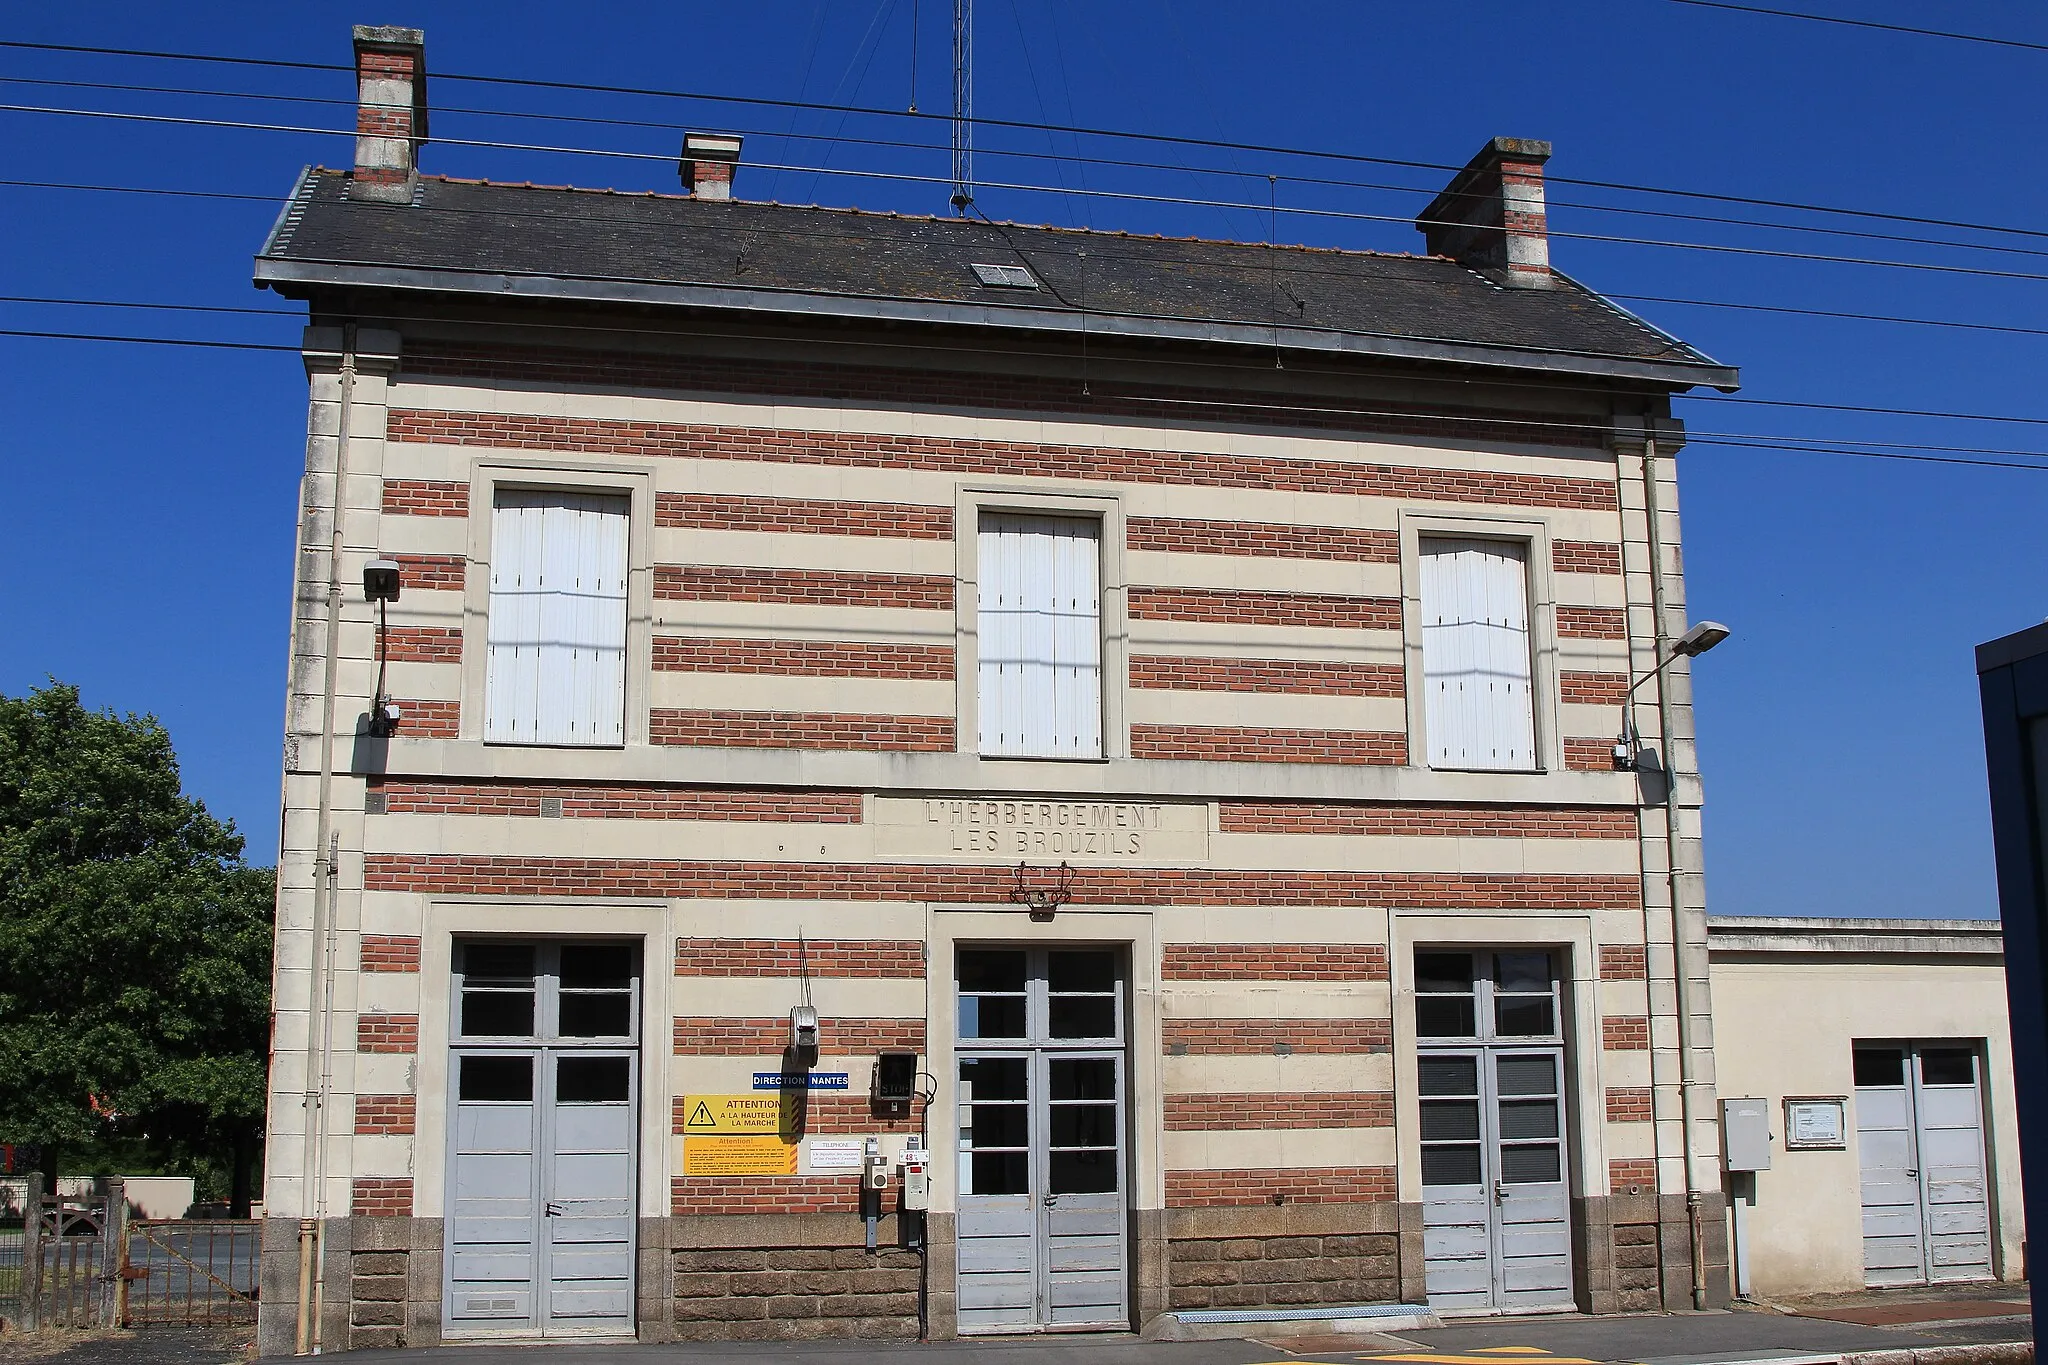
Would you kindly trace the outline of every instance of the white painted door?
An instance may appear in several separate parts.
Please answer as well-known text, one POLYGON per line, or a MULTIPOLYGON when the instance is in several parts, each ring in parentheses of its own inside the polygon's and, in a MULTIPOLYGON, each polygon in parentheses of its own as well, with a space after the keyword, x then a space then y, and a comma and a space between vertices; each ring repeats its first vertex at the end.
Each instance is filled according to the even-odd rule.
POLYGON ((964 1333, 1098 1328, 1116 1330, 1129 1327, 1122 976, 1119 953, 1109 949, 962 949, 960 956, 956 1253, 959 1327, 964 1333))
POLYGON ((1865 1279, 1872 1286, 1976 1280, 1992 1277, 1991 1233, 1978 1049, 1974 1046, 1896 1044, 1857 1046, 1854 1056, 1858 1150, 1861 1180, 1865 1279))
POLYGON ((1476 1313, 1557 1309, 1573 1307, 1564 1073, 1555 975, 1550 957, 1542 952, 1418 952, 1417 959, 1418 1094, 1423 1192, 1425 1283, 1430 1305, 1439 1311, 1476 1313))
POLYGON ((638 949, 629 943, 464 942, 456 946, 444 1299, 444 1329, 450 1335, 622 1336, 634 1333, 638 949))

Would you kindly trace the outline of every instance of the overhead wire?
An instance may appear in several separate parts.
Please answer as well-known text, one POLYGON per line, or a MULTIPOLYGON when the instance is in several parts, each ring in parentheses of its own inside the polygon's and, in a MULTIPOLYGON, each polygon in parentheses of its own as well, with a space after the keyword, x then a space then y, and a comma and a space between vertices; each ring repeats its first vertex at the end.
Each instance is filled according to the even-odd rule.
POLYGON ((1790 19, 1908 35, 1929 37, 2037 52, 2048 52, 2048 44, 1996 36, 1935 29, 1870 20, 1733 3, 1722 0, 1671 0, 1675 3, 1700 8, 1790 19))
MULTIPOLYGON (((1546 182, 1645 194, 1991 232, 2048 239, 2048 229, 1971 222, 1875 210, 1546 173, 1546 182)), ((768 108, 829 109, 879 117, 950 121, 949 116, 883 107, 826 105, 821 102, 642 87, 441 71, 435 73, 434 80, 756 106, 768 108)), ((972 120, 978 127, 1061 132, 1087 136, 1436 171, 1459 171, 1463 165, 1408 158, 1379 157, 1366 154, 1072 125, 1054 125, 977 116, 972 120)), ((306 70, 354 72, 350 65, 1 39, 0 48, 306 70)))
MULTIPOLYGON (((1917 245, 2000 254, 2048 257, 2048 250, 1829 226, 1600 203, 1546 196, 1549 209, 1572 208, 1588 212, 1917 245)), ((345 98, 96 81, 83 81, 4 75, 0 84, 304 104, 353 109, 358 102, 345 98)), ((1170 163, 1123 157, 1089 157, 1078 152, 1073 153, 992 147, 982 149, 992 158, 1054 162, 1056 175, 1064 163, 1109 167, 1255 181, 1267 176, 1236 167, 1195 166, 1182 159, 1170 163)), ((684 133, 692 130, 687 123, 536 111, 436 105, 437 114, 523 120, 684 133)), ((789 142, 821 142, 934 153, 946 151, 933 143, 844 135, 844 116, 831 135, 728 125, 720 131, 789 142)), ((1415 195, 1433 195, 1435 188, 1295 173, 1284 177, 1296 185, 1415 195)), ((1985 231, 2007 231, 1992 225, 1970 225, 1985 231)), ((1067 193, 1063 173, 1059 192, 1067 193)))
MULTIPOLYGON (((1238 401, 1215 398, 1177 398, 1132 394, 1127 398, 1160 406, 1290 412, 1304 415, 1437 420, 1467 425, 1604 433, 1607 425, 1596 419, 1552 420, 1536 416, 1495 417, 1284 402, 1280 400, 1238 401)), ((1882 450, 2023 456, 2048 460, 2048 450, 1766 433, 1691 429, 1686 438, 1692 443, 1763 442, 1824 442, 1831 447, 1866 447, 1882 450)), ((0 295, 0 304, 259 316, 295 321, 305 317, 296 310, 145 301, 71 298, 39 295, 0 295)), ((539 322, 454 316, 447 313, 401 313, 377 314, 397 322, 429 322, 461 327, 501 327, 528 331, 609 333, 645 336, 644 329, 560 320, 539 322)), ((1742 403, 1833 411, 2048 425, 2048 419, 1773 400, 1701 398, 1711 404, 1742 403)), ((986 355, 1020 354, 981 345, 967 349, 986 355)), ((874 343, 849 341, 842 344, 860 346, 874 343)), ((239 345, 193 341, 188 344, 239 345)), ((50 337, 71 334, 33 333, 50 337)), ((913 349, 919 343, 899 343, 913 349)), ((271 346, 260 349, 299 349, 271 346)))
MULTIPOLYGON (((2048 282, 2048 273, 1797 251, 1608 234, 1550 230, 1549 237, 1656 248, 2013 280, 2048 282)), ((0 111, 244 130, 355 137, 355 130, 131 112, 0 103, 0 111)), ((444 145, 673 164, 674 154, 445 137, 436 140, 444 145)), ((950 177, 808 165, 753 162, 755 168, 935 186, 950 185, 950 177)), ((1183 206, 1258 209, 1254 202, 1095 189, 1063 192, 1119 201, 1183 206)), ((1292 216, 1346 221, 1409 224, 1418 221, 1408 216, 1289 205, 1277 209, 1292 216)), ((1061 189, 1021 182, 977 180, 978 188, 1058 195, 1061 189)))

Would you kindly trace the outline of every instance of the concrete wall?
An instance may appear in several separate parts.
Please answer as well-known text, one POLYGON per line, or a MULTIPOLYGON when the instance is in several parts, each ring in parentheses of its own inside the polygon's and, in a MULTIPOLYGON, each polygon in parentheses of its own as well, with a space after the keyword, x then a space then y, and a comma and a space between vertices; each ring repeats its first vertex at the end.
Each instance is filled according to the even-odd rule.
MULTIPOLYGON (((1674 977, 1687 970, 1710 1038, 1695 877, 1673 932, 1662 787, 1610 769, 1618 698, 1652 655, 1647 472, 1666 541, 1667 610, 1682 614, 1670 447, 1647 466, 1637 446, 1532 444, 1395 420, 1383 431, 1304 430, 1282 407, 1226 424, 1050 406, 1021 363, 958 355, 919 361, 971 374, 856 366, 822 379, 809 350, 685 339, 603 358, 453 335, 361 332, 351 422, 332 830, 338 835, 332 1076, 317 1183, 307 1169, 305 1077, 320 1032, 311 971, 328 523, 340 412, 338 329, 308 334, 312 397, 285 778, 263 1349, 289 1347, 297 1215, 327 1220, 327 1348, 437 1339, 451 941, 461 933, 625 935, 644 942, 641 1336, 748 1336, 900 1331, 900 1266, 878 1266, 837 1320, 784 1321, 775 1286, 864 1273, 835 1259, 860 1240, 852 1176, 685 1178, 671 1106, 684 1093, 745 1090, 750 1072, 776 1066, 804 934, 829 1067, 864 1081, 878 1048, 917 1047, 950 1114, 953 944, 1087 940, 1125 946, 1132 971, 1134 1313, 1139 1324, 1166 1309, 1421 1295, 1409 956, 1416 945, 1547 945, 1567 969, 1582 1306, 1599 1310, 1685 1300, 1684 1119, 1674 977), (624 490, 633 500, 626 746, 608 751, 487 746, 480 739, 493 487, 533 481, 624 490), (1104 517, 1107 743, 1100 763, 1004 762, 975 753, 973 512, 991 502, 1104 517), (1541 773, 1437 773, 1420 762, 1418 536, 1464 530, 1530 540, 1541 773), (408 583, 392 614, 390 688, 406 716, 388 743, 357 734, 375 676, 373 615, 358 599, 362 560, 398 557, 408 583), (1092 849, 1033 842, 1042 815, 1093 802, 1140 813, 1147 840, 1092 849), (1073 904, 1048 925, 1027 920, 1010 900, 1018 860, 1077 867, 1073 904)), ((1528 391, 1431 390, 1391 378, 1354 385, 1359 406, 1519 411, 1528 391)), ((935 1135, 933 1328, 949 1329, 951 1163, 944 1123, 935 1135)), ((1671 674, 1681 859, 1696 859, 1698 794, 1681 666, 1671 674)), ((814 1112, 811 1133, 904 1135, 853 1097, 814 1112)), ((1712 1061, 1695 1058, 1694 1112, 1712 1114, 1712 1061)), ((1103 358, 1094 384, 1116 393, 1117 361, 1103 358)))
POLYGON ((1995 925, 1899 921, 1756 921, 1716 920, 1712 930, 1717 1055, 1722 1097, 1762 1097, 1769 1101, 1773 1137, 1772 1168, 1757 1174, 1751 1227, 1753 1290, 1764 1297, 1847 1291, 1863 1287, 1861 1207, 1852 1057, 1856 1040, 1981 1042, 1996 1274, 2005 1279, 2022 1278, 2024 1229, 2004 978, 1995 925), (1783 1098, 1787 1096, 1847 1096, 1847 1144, 1842 1150, 1786 1150, 1783 1098))

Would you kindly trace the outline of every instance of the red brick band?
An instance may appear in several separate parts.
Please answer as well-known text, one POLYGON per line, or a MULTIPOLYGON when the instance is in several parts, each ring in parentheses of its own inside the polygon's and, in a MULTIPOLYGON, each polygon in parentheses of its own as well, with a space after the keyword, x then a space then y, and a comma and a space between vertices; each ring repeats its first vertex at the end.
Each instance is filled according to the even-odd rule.
POLYGON ((1552 543, 1552 561, 1554 570, 1558 572, 1617 574, 1622 572, 1621 550, 1617 544, 1593 542, 1557 541, 1552 543))
POLYGON ((1620 608, 1560 605, 1556 608, 1557 630, 1560 637, 1627 640, 1626 612, 1620 608))
MULTIPOLYGON (((673 1048, 677 1055, 722 1056, 777 1056, 790 1045, 790 1022, 787 1015, 770 1018, 683 1017, 673 1020, 673 1048)), ((832 1018, 821 1026, 821 1051, 827 1055, 863 1055, 886 1049, 924 1050, 925 1020, 921 1018, 832 1018)))
MULTIPOLYGON (((1610 511, 1615 504, 1614 485, 1603 480, 1230 453, 968 440, 925 435, 787 430, 608 419, 393 408, 388 413, 388 440, 487 448, 916 470, 937 473, 1252 489, 1610 511)), ((1552 431, 1549 441, 1570 439, 1552 431)), ((408 355, 409 369, 422 358, 408 355)))
MULTIPOLYGON (((370 853, 364 859, 365 890, 446 894, 641 895, 699 898, 1013 904, 1015 866, 704 861, 370 853)), ((1640 878, 1630 875, 1427 873, 1096 867, 1075 868, 1071 902, 1075 905, 1168 904, 1251 907, 1388 905, 1458 909, 1640 909, 1640 878)))
POLYGON ((468 483, 421 480, 387 479, 383 483, 381 509, 384 514, 438 517, 468 517, 470 504, 470 489, 468 483))
POLYGON ((1164 1097, 1164 1122, 1167 1131, 1271 1131, 1288 1129, 1392 1127, 1394 1119, 1392 1094, 1377 1092, 1272 1092, 1220 1094, 1169 1094, 1164 1097))
MULTIPOLYGON (((1599 423, 1561 424, 1554 412, 1501 409, 1467 410, 1468 421, 1446 417, 1442 399, 1398 404, 1378 399, 1374 413, 1279 404, 1269 408, 1210 402, 1216 389, 1195 383, 1172 387, 1154 386, 1145 394, 1088 389, 1070 378, 1040 375, 858 366, 821 361, 762 364, 754 358, 433 342, 409 338, 403 363, 406 374, 543 381, 616 391, 619 386, 917 404, 1136 417, 1153 426, 1161 419, 1158 398, 1173 399, 1177 421, 1226 423, 1234 430, 1251 423, 1287 428, 1406 433, 1477 440, 1494 450, 1505 442, 1601 449, 1607 428, 1599 423)), ((1611 490, 1602 507, 1614 505, 1611 490)))
POLYGON ((460 702, 452 700, 393 699, 402 712, 395 732, 402 737, 454 739, 459 735, 460 702))
POLYGON ((412 662, 460 662, 462 655, 462 633, 459 629, 422 626, 392 626, 385 631, 385 646, 389 660, 412 662))
POLYGON ((1650 1049, 1650 1031, 1648 1018, 1640 1016, 1608 1016, 1602 1019, 1602 1041, 1604 1050, 1623 1051, 1637 1051, 1650 1049))
POLYGON ((1130 727, 1130 755, 1142 759, 1399 766, 1407 761, 1406 735, 1393 732, 1350 731, 1208 726, 1176 726, 1133 723, 1130 727))
POLYGON ((1606 1115, 1609 1122, 1648 1122, 1654 1118, 1652 1090, 1648 1087, 1609 1087, 1605 1094, 1606 1115))
POLYGON ((1162 1040, 1168 1054, 1208 1055, 1307 1054, 1343 1056, 1391 1045, 1391 1021, 1383 1018, 1317 1019, 1170 1018, 1162 1021, 1162 1040))
POLYGON ((402 586, 408 590, 460 590, 465 586, 467 559, 460 555, 395 554, 391 557, 400 565, 402 586))
POLYGON ((1126 543, 1134 550, 1280 558, 1393 563, 1399 560, 1398 534, 1391 530, 1212 520, 1134 517, 1126 520, 1126 543))
POLYGON ((387 1054, 412 1054, 418 1051, 419 1021, 417 1014, 388 1014, 367 1013, 357 1016, 357 1051, 364 1053, 387 1054))
POLYGON ((858 1172, 850 1171, 842 1175, 705 1177, 675 1177, 671 1178, 671 1207, 673 1216, 830 1212, 854 1214, 858 1211, 859 1190, 858 1172))
POLYGON ((1396 1199, 1395 1171, 1392 1167, 1257 1168, 1165 1172, 1166 1204, 1170 1207, 1216 1207, 1270 1205, 1289 1203, 1385 1203, 1396 1199))
POLYGON ((1564 761, 1567 771, 1614 771, 1613 751, 1615 739, 1600 737, 1568 737, 1563 740, 1564 761))
POLYGON ((792 823, 854 824, 864 819, 861 794, 843 791, 786 791, 714 788, 684 788, 634 784, 601 785, 384 779, 371 781, 371 791, 383 793, 388 813, 483 815, 541 817, 544 799, 561 802, 561 818, 635 818, 792 823))
POLYGON ((716 748, 774 748, 912 752, 952 752, 956 747, 954 722, 951 717, 662 709, 650 711, 650 736, 654 744, 716 748))
POLYGON ((355 1177, 351 1183, 351 1215, 359 1217, 407 1217, 411 1215, 413 1202, 413 1180, 409 1177, 355 1177))
POLYGON ((1647 979, 1646 948, 1642 945, 1622 944, 1618 945, 1602 945, 1599 950, 1599 975, 1601 980, 1638 981, 1647 979))
POLYGON ((1630 681, 1626 674, 1567 670, 1559 674, 1560 700, 1569 703, 1619 706, 1626 697, 1630 681))
POLYGON ((1374 944, 1248 943, 1167 944, 1162 946, 1162 980, 1201 980, 1386 981, 1389 974, 1387 948, 1374 944))
POLYGON ((1627 1158, 1609 1160, 1610 1193, 1623 1194, 1636 1192, 1653 1193, 1657 1192, 1657 1164, 1654 1158, 1627 1158))
POLYGON ((409 1095, 357 1095, 354 1104, 354 1132, 359 1135, 412 1135, 415 1128, 415 1096, 409 1095))
POLYGON ((1477 806, 1375 805, 1326 802, 1226 801, 1219 803, 1219 829, 1223 833, 1382 836, 1416 836, 1602 839, 1634 838, 1638 832, 1634 812, 1624 809, 1521 806, 1477 806))
POLYGON ((805 970, 822 978, 922 979, 925 975, 924 944, 921 940, 834 940, 685 938, 678 941, 674 975, 690 977, 792 977, 805 970))
POLYGON ((654 594, 658 599, 734 601, 776 604, 862 606, 951 611, 955 602, 954 580, 946 576, 835 571, 664 564, 654 568, 654 594))
POLYGON ((1404 696, 1404 675, 1400 665, 1337 661, 1283 659, 1134 655, 1129 662, 1131 687, 1145 689, 1394 697, 1404 696))
POLYGON ((420 968, 420 939, 416 937, 365 934, 361 936, 360 959, 361 970, 365 972, 418 972, 420 968))
POLYGON ((1245 590, 1132 586, 1126 590, 1128 616, 1134 620, 1159 620, 1250 625, 1400 630, 1402 619, 1400 599, 1329 594, 1270 592, 1245 590))
POLYGON ((949 507, 903 504, 661 492, 656 495, 655 519, 658 526, 701 530, 947 540, 953 537, 953 509, 949 507))
POLYGON ((653 667, 666 671, 825 677, 865 677, 925 680, 951 680, 954 676, 954 651, 950 645, 923 645, 852 641, 778 640, 774 639, 656 636, 653 642, 653 667))

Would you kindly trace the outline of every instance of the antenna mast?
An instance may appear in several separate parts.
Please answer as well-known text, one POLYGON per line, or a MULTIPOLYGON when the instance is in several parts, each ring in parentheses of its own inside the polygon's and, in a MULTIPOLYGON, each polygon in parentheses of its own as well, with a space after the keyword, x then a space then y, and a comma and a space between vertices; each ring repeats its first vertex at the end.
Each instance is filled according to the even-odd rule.
POLYGON ((964 216, 973 201, 972 184, 972 0, 954 0, 953 41, 952 189, 951 202, 956 214, 964 216))

